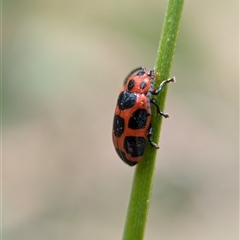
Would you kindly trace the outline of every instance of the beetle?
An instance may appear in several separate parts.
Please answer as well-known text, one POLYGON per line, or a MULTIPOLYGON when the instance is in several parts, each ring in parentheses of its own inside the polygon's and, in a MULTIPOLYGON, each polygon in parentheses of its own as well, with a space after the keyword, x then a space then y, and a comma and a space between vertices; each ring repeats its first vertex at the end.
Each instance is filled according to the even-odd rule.
POLYGON ((168 119, 168 114, 161 111, 157 103, 156 99, 151 96, 159 94, 166 84, 171 82, 175 82, 175 77, 169 78, 161 83, 158 89, 153 89, 153 86, 155 78, 158 74, 153 70, 148 70, 144 67, 138 67, 129 73, 124 82, 124 85, 118 97, 114 116, 112 134, 113 143, 117 153, 122 160, 128 165, 133 166, 137 164, 141 159, 144 153, 145 148, 148 140, 152 147, 157 149, 159 148, 156 143, 152 141, 151 137, 153 133, 153 129, 151 123, 151 104, 155 106, 158 114, 168 119))

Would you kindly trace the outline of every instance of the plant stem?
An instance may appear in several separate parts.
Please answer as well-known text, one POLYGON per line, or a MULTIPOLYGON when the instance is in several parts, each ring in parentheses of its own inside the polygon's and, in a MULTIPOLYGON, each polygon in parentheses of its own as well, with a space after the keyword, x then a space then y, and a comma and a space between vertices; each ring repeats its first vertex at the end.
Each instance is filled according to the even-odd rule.
MULTIPOLYGON (((148 143, 143 158, 137 166, 135 171, 132 188, 128 209, 123 237, 123 240, 143 240, 148 212, 154 173, 156 154, 156 150, 154 149, 148 143)), ((178 31, 184 0, 169 0, 168 3, 165 15, 161 38, 158 49, 155 67, 155 71, 160 74, 155 80, 155 88, 157 88, 163 80, 169 77, 171 67, 176 45, 178 31)), ((154 131, 152 138, 157 144, 159 138, 162 120, 162 117, 157 116, 156 109, 152 109, 152 124, 154 131)), ((165 108, 164 107, 167 85, 156 98, 161 109, 165 108)))

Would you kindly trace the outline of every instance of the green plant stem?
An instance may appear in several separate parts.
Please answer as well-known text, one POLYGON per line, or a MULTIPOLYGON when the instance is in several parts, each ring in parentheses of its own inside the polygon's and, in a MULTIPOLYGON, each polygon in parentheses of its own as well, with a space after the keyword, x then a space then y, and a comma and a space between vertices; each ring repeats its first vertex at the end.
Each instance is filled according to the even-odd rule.
MULTIPOLYGON (((148 212, 154 173, 156 154, 156 150, 154 149, 148 144, 145 151, 143 158, 137 166, 135 171, 132 188, 128 209, 123 237, 123 240, 143 240, 148 212)), ((155 82, 155 89, 159 86, 161 82, 169 77, 176 44, 178 31, 184 0, 169 0, 166 11, 161 38, 159 45, 155 67, 155 72, 160 73, 155 82)), ((162 117, 158 116, 155 109, 152 109, 152 124, 154 131, 152 138, 157 144, 160 134, 162 117)), ((164 107, 167 85, 160 94, 156 98, 161 109, 165 108, 164 107)))

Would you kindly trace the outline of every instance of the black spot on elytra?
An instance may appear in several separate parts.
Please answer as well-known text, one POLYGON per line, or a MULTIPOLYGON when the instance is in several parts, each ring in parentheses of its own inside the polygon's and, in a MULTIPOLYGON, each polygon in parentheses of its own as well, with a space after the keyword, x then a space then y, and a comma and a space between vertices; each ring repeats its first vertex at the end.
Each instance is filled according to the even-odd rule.
POLYGON ((127 153, 131 154, 132 157, 139 157, 143 156, 144 150, 145 150, 146 142, 146 138, 142 137, 127 136, 129 137, 125 137, 124 142, 124 148, 127 153))
POLYGON ((133 107, 136 102, 137 97, 136 94, 126 91, 122 91, 124 92, 121 92, 118 98, 117 105, 119 106, 120 110, 122 110, 127 109, 133 107))
POLYGON ((146 109, 139 109, 134 112, 129 120, 128 125, 129 128, 134 129, 141 129, 145 127, 146 125, 147 119, 149 115, 146 109))
POLYGON ((119 116, 120 115, 115 115, 113 123, 113 130, 114 134, 116 137, 120 137, 122 134, 124 130, 124 126, 125 124, 124 119, 119 116))

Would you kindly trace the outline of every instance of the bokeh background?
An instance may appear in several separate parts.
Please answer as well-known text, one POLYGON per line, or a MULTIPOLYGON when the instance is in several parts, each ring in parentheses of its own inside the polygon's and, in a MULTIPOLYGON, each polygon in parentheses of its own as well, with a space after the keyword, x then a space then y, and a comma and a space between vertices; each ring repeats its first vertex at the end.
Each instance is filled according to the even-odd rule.
MULTIPOLYGON (((123 80, 130 70, 141 65, 151 68, 155 62, 160 33, 167 1, 106 1, 80 1, 53 0, 43 1, 9 0, 3 2, 3 167, 3 238, 23 240, 42 239, 60 240, 67 239, 106 240, 121 239, 134 170, 123 163, 116 154, 111 141, 112 119, 117 97, 123 80)), ((178 82, 169 86, 165 110, 170 113, 170 118, 163 121, 161 138, 156 167, 155 178, 145 239, 186 240, 234 240, 238 239, 238 114, 238 1, 186 1, 184 8, 179 37, 171 75, 176 76, 178 82)))

